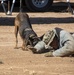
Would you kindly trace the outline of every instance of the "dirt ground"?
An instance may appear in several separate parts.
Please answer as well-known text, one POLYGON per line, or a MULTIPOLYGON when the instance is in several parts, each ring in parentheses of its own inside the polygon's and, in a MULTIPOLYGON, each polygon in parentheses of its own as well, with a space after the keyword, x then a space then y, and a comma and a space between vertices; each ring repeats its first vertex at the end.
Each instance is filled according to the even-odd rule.
MULTIPOLYGON (((14 27, 14 22, 15 16, 19 13, 15 12, 17 13, 13 13, 12 16, 7 16, 3 13, 0 13, 0 75, 74 75, 74 57, 44 57, 44 53, 42 54, 34 54, 30 51, 23 51, 20 47, 21 47, 22 43, 22 39, 21 41, 20 36, 18 37, 19 41, 18 47, 20 48, 19 49, 14 49, 15 45, 14 27)), ((30 18, 34 31, 39 35, 37 36, 40 36, 47 31, 52 29, 56 27, 59 27, 64 29, 70 32, 74 32, 74 15, 72 15, 69 13, 63 13, 57 12, 59 13, 53 12, 47 12, 39 13, 33 12, 33 13, 28 12, 28 14, 30 18)))

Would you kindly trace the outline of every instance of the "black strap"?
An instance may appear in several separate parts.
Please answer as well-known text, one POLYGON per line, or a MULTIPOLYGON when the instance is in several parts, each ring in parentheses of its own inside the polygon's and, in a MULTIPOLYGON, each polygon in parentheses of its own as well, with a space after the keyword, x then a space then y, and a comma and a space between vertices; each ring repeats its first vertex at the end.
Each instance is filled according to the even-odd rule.
POLYGON ((60 33, 63 29, 57 27, 55 28, 56 32, 56 36, 58 39, 59 45, 58 49, 60 46, 60 33))
POLYGON ((63 29, 56 27, 55 30, 56 30, 56 34, 58 37, 59 40, 60 38, 60 33, 63 29))

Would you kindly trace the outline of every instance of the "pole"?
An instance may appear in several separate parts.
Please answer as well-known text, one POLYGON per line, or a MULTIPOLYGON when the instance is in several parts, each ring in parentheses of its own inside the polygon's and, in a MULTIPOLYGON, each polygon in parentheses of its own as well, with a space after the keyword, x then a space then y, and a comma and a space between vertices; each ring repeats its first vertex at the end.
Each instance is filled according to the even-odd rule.
POLYGON ((15 0, 13 0, 11 9, 11 13, 12 15, 12 11, 15 3, 15 0))
POLYGON ((67 0, 69 11, 72 13, 70 14, 74 14, 73 8, 72 10, 70 3, 70 0, 67 0))
POLYGON ((1 3, 3 7, 5 14, 7 14, 4 4, 4 1, 1 1, 1 3))
POLYGON ((8 10, 7 15, 11 15, 10 6, 10 0, 8 0, 8 10))
POLYGON ((22 12, 22 0, 20 0, 20 12, 22 12))

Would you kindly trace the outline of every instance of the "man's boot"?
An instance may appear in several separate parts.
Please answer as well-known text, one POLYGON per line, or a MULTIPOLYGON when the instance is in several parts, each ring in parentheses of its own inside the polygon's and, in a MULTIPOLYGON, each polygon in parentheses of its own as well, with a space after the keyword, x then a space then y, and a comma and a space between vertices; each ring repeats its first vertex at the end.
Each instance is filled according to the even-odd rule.
POLYGON ((46 57, 53 57, 53 52, 49 52, 44 55, 46 57))

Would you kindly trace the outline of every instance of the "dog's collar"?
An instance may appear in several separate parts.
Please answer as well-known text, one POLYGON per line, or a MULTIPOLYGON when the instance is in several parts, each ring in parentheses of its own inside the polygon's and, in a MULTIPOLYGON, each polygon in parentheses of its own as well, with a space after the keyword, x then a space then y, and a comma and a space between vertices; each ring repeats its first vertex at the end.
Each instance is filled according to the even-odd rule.
POLYGON ((27 28, 23 31, 27 31, 32 30, 31 28, 27 28))

